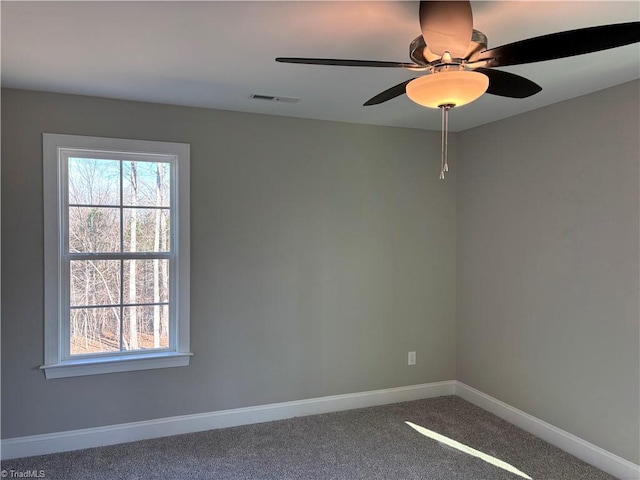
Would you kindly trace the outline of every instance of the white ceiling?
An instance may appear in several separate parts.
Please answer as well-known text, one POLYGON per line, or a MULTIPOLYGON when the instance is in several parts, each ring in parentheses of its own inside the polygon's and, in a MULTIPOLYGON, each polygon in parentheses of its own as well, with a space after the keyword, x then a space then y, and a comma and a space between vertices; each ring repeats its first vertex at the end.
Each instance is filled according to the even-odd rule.
MULTIPOLYGON (((15 2, 1 1, 2 86, 134 100, 359 123, 431 129, 440 129, 439 112, 414 105, 405 95, 377 106, 362 107, 363 103, 375 94, 416 75, 407 70, 282 64, 274 62, 276 56, 293 56, 408 61, 408 44, 420 33, 417 1, 327 2, 289 1, 281 2, 209 1, 15 2), (249 99, 252 93, 302 98, 296 105, 249 99)), ((455 132, 632 80, 640 77, 640 46, 636 44, 578 57, 504 68, 534 81, 544 87, 540 94, 521 100, 484 95, 478 101, 451 111, 450 126, 455 132)), ((532 0, 523 2, 508 1, 472 2, 475 28, 488 35, 490 48, 534 36, 589 26, 640 20, 640 3, 636 1, 553 2, 532 0)))

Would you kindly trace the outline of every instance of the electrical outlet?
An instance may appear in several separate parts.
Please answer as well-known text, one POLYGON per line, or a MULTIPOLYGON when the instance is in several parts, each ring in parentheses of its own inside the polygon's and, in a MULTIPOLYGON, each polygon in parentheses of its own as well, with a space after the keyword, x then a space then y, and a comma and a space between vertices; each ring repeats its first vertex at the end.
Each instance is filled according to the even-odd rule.
POLYGON ((415 365, 416 363, 416 353, 415 351, 411 351, 409 352, 408 353, 408 365, 415 365))

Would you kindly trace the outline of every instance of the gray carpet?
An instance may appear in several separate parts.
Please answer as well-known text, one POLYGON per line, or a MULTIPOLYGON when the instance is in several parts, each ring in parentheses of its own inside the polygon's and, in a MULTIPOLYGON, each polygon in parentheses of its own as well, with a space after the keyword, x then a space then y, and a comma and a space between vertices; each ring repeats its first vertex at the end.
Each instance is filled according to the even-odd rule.
POLYGON ((522 478, 422 435, 403 422, 409 421, 449 437, 510 464, 535 480, 609 480, 614 478, 487 412, 455 396, 442 397, 223 429, 71 452, 3 461, 2 470, 44 470, 46 479, 74 480, 97 479, 209 479, 222 480, 353 479, 514 480, 522 478))

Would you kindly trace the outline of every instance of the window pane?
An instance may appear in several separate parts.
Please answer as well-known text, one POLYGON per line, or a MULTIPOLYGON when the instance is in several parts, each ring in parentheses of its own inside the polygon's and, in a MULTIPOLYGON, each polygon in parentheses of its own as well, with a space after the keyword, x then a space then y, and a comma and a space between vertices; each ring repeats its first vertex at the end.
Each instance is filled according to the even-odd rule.
POLYGON ((68 158, 69 204, 104 205, 120 205, 120 161, 102 159, 68 158))
POLYGON ((168 329, 169 325, 168 318, 168 305, 163 305, 159 306, 148 306, 124 307, 123 334, 123 350, 134 350, 156 348, 167 348, 169 345, 169 340, 168 329))
POLYGON ((141 162, 125 161, 123 164, 123 204, 131 206, 162 206, 169 207, 170 203, 170 164, 165 162, 141 162))
POLYGON ((119 308, 109 307, 107 308, 87 308, 71 309, 70 314, 70 351, 71 355, 87 354, 116 351, 120 351, 120 333, 119 308))
POLYGON ((70 261, 70 306, 113 305, 120 303, 120 260, 83 260, 83 261, 70 261))
POLYGON ((163 259, 143 260, 124 260, 124 291, 125 298, 123 303, 137 304, 169 302, 169 260, 163 259))
POLYGON ((124 251, 129 252, 165 252, 169 251, 170 239, 170 212, 168 209, 130 208, 124 208, 123 213, 124 241, 124 251))
POLYGON ((120 251, 120 229, 119 208, 97 207, 69 207, 69 251, 73 253, 76 252, 116 252, 120 251))

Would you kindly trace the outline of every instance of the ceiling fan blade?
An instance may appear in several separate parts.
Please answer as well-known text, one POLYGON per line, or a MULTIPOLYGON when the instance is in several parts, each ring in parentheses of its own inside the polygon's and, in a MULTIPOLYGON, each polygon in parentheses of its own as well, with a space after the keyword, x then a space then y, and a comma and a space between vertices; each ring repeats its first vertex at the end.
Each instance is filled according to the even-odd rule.
POLYGON ((406 85, 414 79, 409 79, 384 91, 373 97, 363 104, 365 106, 376 105, 387 101, 406 93, 406 85))
POLYGON ((516 74, 498 70, 483 68, 479 68, 474 71, 482 73, 489 78, 489 86, 486 92, 494 95, 513 98, 525 98, 534 95, 542 90, 542 87, 530 80, 516 74))
POLYGON ((423 37, 431 52, 441 56, 448 50, 453 58, 462 58, 470 45, 473 29, 473 16, 469 1, 421 1, 419 12, 420 23, 423 37))
POLYGON ((599 26, 555 33, 532 38, 487 50, 481 53, 476 60, 484 60, 493 59, 490 66, 505 66, 531 63, 585 54, 640 42, 640 22, 625 23, 599 26))
POLYGON ((279 57, 274 60, 283 63, 305 64, 314 65, 352 66, 357 67, 376 67, 399 68, 423 68, 423 66, 413 63, 408 63, 384 61, 373 61, 363 60, 341 59, 313 58, 283 57, 279 57))

